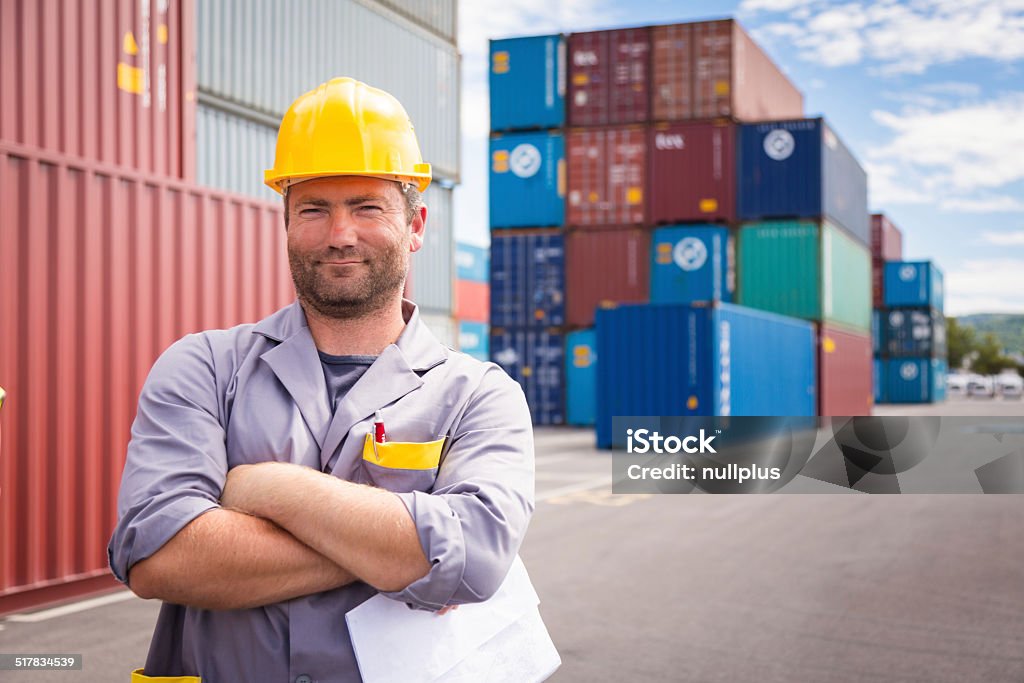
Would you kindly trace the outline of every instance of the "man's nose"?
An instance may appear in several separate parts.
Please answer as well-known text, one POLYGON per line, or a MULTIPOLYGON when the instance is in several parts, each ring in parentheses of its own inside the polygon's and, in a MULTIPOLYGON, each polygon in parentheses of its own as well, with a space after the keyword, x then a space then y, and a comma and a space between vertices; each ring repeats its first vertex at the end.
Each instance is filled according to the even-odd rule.
POLYGON ((329 239, 331 246, 339 247, 352 246, 356 245, 358 238, 356 230, 355 222, 350 212, 345 210, 332 211, 329 239))

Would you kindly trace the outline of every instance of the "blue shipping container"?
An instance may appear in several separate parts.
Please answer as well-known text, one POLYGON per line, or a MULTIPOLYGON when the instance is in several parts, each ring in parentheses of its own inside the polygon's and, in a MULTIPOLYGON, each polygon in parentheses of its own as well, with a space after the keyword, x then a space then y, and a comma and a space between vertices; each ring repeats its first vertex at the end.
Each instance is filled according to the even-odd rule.
POLYGON ((562 133, 494 134, 490 141, 490 174, 489 199, 491 228, 539 227, 559 226, 564 222, 565 204, 565 142, 562 133))
POLYGON ((942 272, 930 261, 890 261, 885 263, 883 300, 886 307, 913 306, 929 307, 941 312, 944 306, 944 289, 942 272))
POLYGON ((883 380, 884 368, 885 360, 876 357, 873 361, 873 373, 874 403, 878 404, 887 402, 885 390, 887 384, 883 380))
POLYGON ((473 357, 483 361, 489 360, 489 326, 485 323, 469 321, 460 321, 458 325, 458 340, 459 350, 473 357))
POLYGON ((870 222, 867 200, 867 175, 857 160, 821 118, 740 125, 738 172, 738 201, 739 219, 748 221, 775 218, 816 218, 826 216, 870 248, 870 222))
POLYGON ((872 309, 872 322, 871 326, 872 336, 872 351, 873 355, 879 355, 884 347, 883 334, 883 322, 884 311, 877 309, 872 309))
POLYGON ((457 242, 455 256, 457 279, 476 282, 489 282, 489 248, 457 242))
POLYGON ((933 357, 945 358, 947 354, 946 325, 944 316, 933 309, 925 308, 904 308, 890 308, 884 317, 885 353, 892 357, 933 357))
POLYGON ((885 403, 929 403, 943 401, 946 396, 947 364, 945 359, 935 358, 884 359, 885 403))
POLYGON ((809 322, 734 305, 699 306, 652 304, 600 309, 596 313, 598 346, 597 447, 607 448, 612 444, 612 418, 616 416, 740 415, 761 416, 814 416, 816 409, 816 343, 814 326, 809 322))
POLYGON ((584 426, 593 425, 596 419, 597 363, 596 332, 593 328, 571 332, 567 336, 566 365, 566 420, 568 424, 584 426))
POLYGON ((490 44, 490 128, 495 131, 538 128, 560 128, 565 122, 566 54, 565 39, 561 34, 520 38, 492 40, 490 44))
POLYGON ((652 303, 689 303, 703 301, 721 301, 729 303, 733 301, 736 284, 735 273, 735 244, 729 229, 721 226, 705 225, 685 225, 660 228, 653 232, 650 298, 652 303))
POLYGON ((499 365, 523 387, 535 425, 564 424, 563 335, 551 330, 492 330, 490 342, 491 360, 499 365))
POLYGON ((493 235, 491 245, 490 322, 493 327, 543 327, 563 325, 565 320, 564 291, 564 238, 562 234, 548 232, 493 235))

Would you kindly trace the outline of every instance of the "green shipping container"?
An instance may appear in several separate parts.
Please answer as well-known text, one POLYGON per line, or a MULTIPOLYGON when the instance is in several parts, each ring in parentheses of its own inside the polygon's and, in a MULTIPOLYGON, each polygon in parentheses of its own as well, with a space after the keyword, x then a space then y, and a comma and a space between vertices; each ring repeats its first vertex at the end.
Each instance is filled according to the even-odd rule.
POLYGON ((739 303, 749 307, 813 321, 834 323, 854 330, 868 332, 871 328, 871 263, 869 250, 828 221, 785 220, 747 223, 742 226, 739 237, 739 303))

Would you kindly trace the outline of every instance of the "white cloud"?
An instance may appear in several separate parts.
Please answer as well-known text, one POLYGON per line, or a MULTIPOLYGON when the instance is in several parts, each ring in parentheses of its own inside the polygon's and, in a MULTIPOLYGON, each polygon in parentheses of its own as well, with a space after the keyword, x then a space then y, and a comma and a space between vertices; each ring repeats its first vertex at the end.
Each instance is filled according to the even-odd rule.
POLYGON ((759 11, 775 12, 798 11, 805 8, 809 5, 814 4, 815 0, 744 0, 740 3, 739 10, 742 13, 751 13, 759 11))
POLYGON ((946 315, 955 316, 985 312, 1024 313, 1024 259, 1006 259, 993 259, 967 260, 958 269, 945 273, 945 287, 947 294, 945 302, 946 315))
POLYGON ((969 213, 984 213, 1017 212, 1024 211, 1024 202, 1013 197, 1002 195, 1004 196, 986 196, 974 198, 954 198, 942 200, 939 205, 941 209, 969 213))
POLYGON ((989 244, 1000 246, 1024 246, 1024 230, 1019 231, 1003 232, 985 231, 982 235, 982 240, 989 244))

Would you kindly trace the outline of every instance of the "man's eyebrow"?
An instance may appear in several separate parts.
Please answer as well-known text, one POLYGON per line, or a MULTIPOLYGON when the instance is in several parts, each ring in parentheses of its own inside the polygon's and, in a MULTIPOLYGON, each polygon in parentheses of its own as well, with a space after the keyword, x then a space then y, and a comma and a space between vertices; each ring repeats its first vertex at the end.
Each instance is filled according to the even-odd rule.
POLYGON ((303 205, 311 205, 321 207, 329 207, 331 203, 324 199, 314 198, 304 198, 296 201, 296 206, 303 205))
POLYGON ((369 194, 359 195, 351 197, 345 200, 345 205, 352 206, 369 202, 387 204, 388 200, 385 196, 377 194, 369 194))

